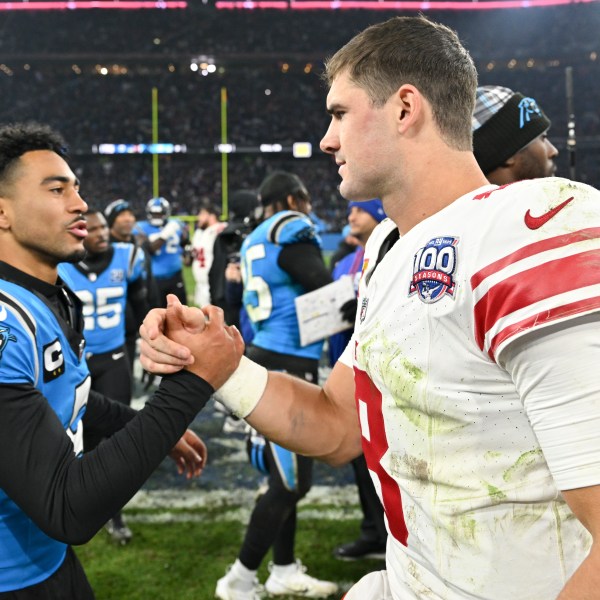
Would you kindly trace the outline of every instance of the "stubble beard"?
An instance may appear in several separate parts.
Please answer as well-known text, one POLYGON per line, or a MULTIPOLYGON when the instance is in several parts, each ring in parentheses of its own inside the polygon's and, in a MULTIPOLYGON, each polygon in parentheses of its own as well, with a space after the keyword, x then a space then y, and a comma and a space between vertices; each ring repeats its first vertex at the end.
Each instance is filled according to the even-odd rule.
POLYGON ((88 254, 87 250, 84 248, 80 250, 74 251, 67 256, 62 262, 77 263, 83 260, 88 254))

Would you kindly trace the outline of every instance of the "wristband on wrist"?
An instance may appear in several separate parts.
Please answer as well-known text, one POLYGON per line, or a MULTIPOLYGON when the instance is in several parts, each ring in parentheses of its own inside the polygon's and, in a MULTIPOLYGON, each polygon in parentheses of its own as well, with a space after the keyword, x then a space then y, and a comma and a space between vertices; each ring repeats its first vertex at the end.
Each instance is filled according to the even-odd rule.
POLYGON ((267 385, 268 375, 267 369, 261 366, 244 356, 243 355, 237 368, 225 383, 214 393, 214 398, 223 404, 235 415, 241 418, 247 417, 254 409, 262 396, 267 385))

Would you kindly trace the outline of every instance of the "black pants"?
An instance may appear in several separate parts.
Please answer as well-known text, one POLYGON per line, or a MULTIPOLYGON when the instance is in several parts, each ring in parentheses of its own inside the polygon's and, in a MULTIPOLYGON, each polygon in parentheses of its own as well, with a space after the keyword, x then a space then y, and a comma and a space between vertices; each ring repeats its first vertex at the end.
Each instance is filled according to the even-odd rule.
POLYGON ((130 303, 126 303, 125 320, 125 345, 129 361, 129 367, 133 378, 133 368, 136 355, 136 346, 138 334, 139 324, 136 319, 135 315, 130 303))
MULTIPOLYGON (((91 378, 91 388, 113 400, 120 402, 129 406, 132 398, 132 375, 128 353, 125 345, 108 352, 101 354, 91 355, 87 360, 91 378)), ((84 451, 87 452, 97 447, 104 438, 100 435, 84 429, 84 451)))
MULTIPOLYGON (((109 352, 91 355, 87 359, 91 377, 91 388, 113 400, 130 406, 132 394, 132 377, 126 346, 121 346, 109 352)), ((84 429, 84 450, 88 451, 96 447, 102 441, 102 436, 98 436, 84 429)))
POLYGON ((387 537, 387 531, 385 527, 383 508, 380 500, 375 490, 374 484, 367 467, 364 455, 361 455, 351 462, 354 471, 359 494, 359 498, 363 514, 363 518, 360 525, 360 538, 381 544, 385 544, 387 537))
POLYGON ((62 565, 46 580, 37 584, 15 591, 0 593, 0 600, 95 600, 95 596, 86 576, 82 566, 72 548, 69 547, 62 565))
MULTIPOLYGON (((253 510, 242 547, 238 556, 240 562, 250 570, 257 570, 269 549, 273 547, 273 562, 278 565, 285 565, 293 563, 295 558, 294 552, 297 515, 297 504, 311 489, 313 459, 291 453, 291 457, 295 462, 295 481, 293 486, 283 477, 271 443, 267 442, 265 449, 265 459, 269 473, 267 490, 258 500, 253 510)), ((318 378, 318 361, 274 353, 251 345, 246 352, 248 357, 269 369, 283 371, 315 383, 318 378)))

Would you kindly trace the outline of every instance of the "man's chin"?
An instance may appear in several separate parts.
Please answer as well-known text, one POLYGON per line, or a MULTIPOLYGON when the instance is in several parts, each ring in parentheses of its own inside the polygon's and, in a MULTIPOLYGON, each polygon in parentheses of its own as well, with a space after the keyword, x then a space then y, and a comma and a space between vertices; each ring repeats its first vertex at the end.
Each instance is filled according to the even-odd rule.
POLYGON ((71 263, 75 263, 79 262, 85 258, 87 254, 87 252, 84 248, 80 250, 74 251, 66 257, 64 258, 63 262, 71 263))

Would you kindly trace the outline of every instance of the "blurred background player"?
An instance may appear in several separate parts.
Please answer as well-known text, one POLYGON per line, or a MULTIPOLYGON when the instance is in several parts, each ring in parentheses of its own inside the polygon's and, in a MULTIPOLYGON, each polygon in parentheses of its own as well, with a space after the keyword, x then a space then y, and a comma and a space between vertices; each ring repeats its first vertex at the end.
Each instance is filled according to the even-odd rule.
MULTIPOLYGON (((87 252, 85 258, 77 263, 62 263, 59 267, 59 274, 83 303, 84 335, 86 342, 86 358, 91 376, 91 389, 129 406, 132 393, 132 381, 128 355, 125 345, 125 308, 127 302, 131 307, 138 328, 148 310, 146 288, 144 276, 144 259, 142 250, 129 243, 110 243, 108 225, 102 212, 91 207, 86 214, 89 232, 83 244, 87 252)), ((125 545, 133 535, 118 512, 107 524, 107 529, 112 539, 125 545)), ((84 434, 84 451, 88 452, 97 446, 102 437, 84 434)))
POLYGON ((231 295, 226 293, 226 270, 230 263, 239 268, 241 244, 247 236, 257 225, 261 210, 257 192, 253 190, 237 190, 230 195, 229 202, 229 222, 222 232, 216 237, 213 249, 213 260, 209 273, 209 282, 211 303, 223 309, 225 314, 225 321, 240 328, 240 313, 243 309, 242 306, 241 293, 231 295))
MULTIPOLYGON (((309 194, 301 179, 290 172, 278 171, 266 177, 259 189, 259 197, 264 210, 262 223, 246 237, 240 249, 244 289, 243 300, 255 333, 252 343, 246 350, 247 355, 257 362, 272 369, 284 371, 314 383, 318 383, 318 365, 323 346, 322 341, 301 347, 294 298, 333 281, 321 257, 320 240, 308 215, 311 205, 309 194)), ((250 436, 249 451, 252 462, 259 470, 268 475, 268 486, 255 505, 238 558, 224 577, 217 582, 216 597, 222 600, 256 600, 260 590, 256 573, 269 548, 273 549, 273 564, 269 565, 270 575, 265 584, 266 591, 272 595, 292 595, 315 598, 326 597, 336 592, 337 584, 310 577, 294 553, 297 503, 309 490, 312 484, 312 459, 295 454, 259 436, 250 436)))
MULTIPOLYGON (((216 237, 213 248, 213 260, 208 274, 211 303, 223 309, 226 323, 237 327, 241 332, 245 342, 249 344, 254 334, 252 327, 242 301, 243 289, 240 260, 241 243, 256 226, 262 211, 256 190, 236 190, 229 196, 229 221, 226 226, 216 237)), ((225 415, 222 429, 224 433, 246 433, 248 429, 244 421, 233 415, 221 403, 215 403, 215 409, 225 415)))
POLYGON ((553 176, 556 170, 555 160, 559 152, 548 138, 547 133, 551 123, 533 98, 500 86, 482 86, 477 88, 476 103, 472 119, 474 154, 479 165, 488 180, 492 183, 502 185, 522 180, 553 176))
POLYGON ((166 307, 166 296, 171 293, 176 295, 183 304, 187 303, 185 287, 182 272, 182 264, 184 248, 188 243, 189 239, 186 227, 178 220, 170 217, 171 213, 170 203, 163 196, 150 199, 146 206, 147 221, 138 222, 138 229, 148 237, 148 246, 151 256, 152 271, 155 279, 159 298, 159 306, 166 307))
MULTIPOLYGON (((383 513, 383 509, 367 467, 363 454, 351 461, 355 476, 363 516, 360 526, 360 536, 355 540, 335 547, 333 553, 339 560, 384 559, 387 536, 383 513)), ((386 216, 381 202, 378 198, 364 202, 349 202, 348 207, 349 234, 358 241, 358 245, 352 253, 346 255, 333 266, 333 279, 337 280, 344 276, 352 277, 356 293, 358 294, 358 286, 362 270, 365 245, 374 229, 386 216)), ((329 337, 329 350, 330 364, 334 366, 352 336, 357 308, 357 299, 345 303, 341 309, 345 320, 353 324, 349 329, 329 337)))
POLYGON ((215 240, 228 224, 219 220, 221 210, 207 199, 201 205, 197 216, 196 227, 193 234, 191 244, 191 267, 195 282, 194 303, 200 307, 211 304, 211 299, 209 283, 209 274, 213 261, 215 240))
MULTIPOLYGON (((117 242, 130 243, 140 249, 144 256, 144 276, 146 285, 148 308, 158 307, 158 294, 152 272, 150 256, 148 249, 144 249, 144 237, 141 233, 137 236, 133 233, 137 221, 134 212, 129 203, 123 199, 117 199, 105 207, 104 213, 109 229, 109 239, 111 243, 117 242)), ((138 337, 139 322, 128 299, 126 305, 125 328, 125 342, 131 370, 136 356, 136 341, 138 337)))
POLYGON ((341 234, 341 239, 339 242, 330 259, 330 265, 334 266, 343 258, 357 249, 359 245, 359 241, 351 234, 350 225, 346 224, 343 228, 341 234))

